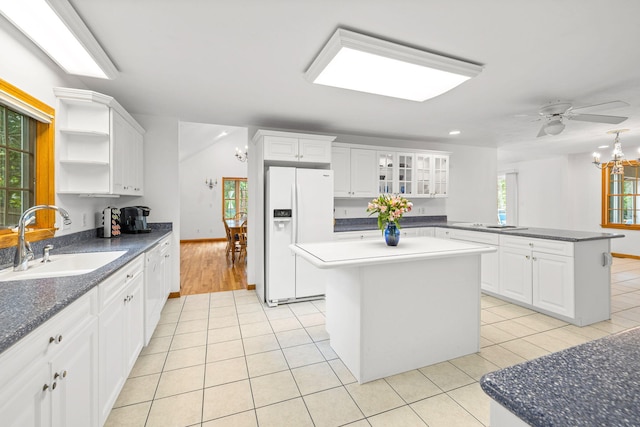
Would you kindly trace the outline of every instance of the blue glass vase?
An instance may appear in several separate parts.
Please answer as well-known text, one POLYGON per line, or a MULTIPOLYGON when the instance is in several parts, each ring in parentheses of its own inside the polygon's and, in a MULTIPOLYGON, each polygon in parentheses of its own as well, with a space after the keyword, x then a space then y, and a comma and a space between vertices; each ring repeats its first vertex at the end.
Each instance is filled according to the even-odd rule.
POLYGON ((384 231, 384 235, 386 244, 390 246, 397 246, 399 242, 400 238, 400 231, 396 224, 392 222, 386 224, 387 225, 384 231))

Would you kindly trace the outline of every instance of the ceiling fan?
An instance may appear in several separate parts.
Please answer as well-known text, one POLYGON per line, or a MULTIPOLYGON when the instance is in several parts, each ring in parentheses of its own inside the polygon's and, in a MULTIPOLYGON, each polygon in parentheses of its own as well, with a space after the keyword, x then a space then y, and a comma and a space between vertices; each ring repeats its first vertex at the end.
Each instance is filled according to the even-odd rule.
POLYGON ((555 103, 544 106, 540 109, 538 113, 545 121, 540 130, 537 137, 548 135, 558 135, 564 130, 565 126, 563 120, 573 120, 589 122, 614 124, 618 124, 627 119, 627 117, 581 113, 579 111, 590 109, 610 109, 630 106, 625 101, 612 101, 603 103, 584 106, 574 108, 571 103, 555 103))

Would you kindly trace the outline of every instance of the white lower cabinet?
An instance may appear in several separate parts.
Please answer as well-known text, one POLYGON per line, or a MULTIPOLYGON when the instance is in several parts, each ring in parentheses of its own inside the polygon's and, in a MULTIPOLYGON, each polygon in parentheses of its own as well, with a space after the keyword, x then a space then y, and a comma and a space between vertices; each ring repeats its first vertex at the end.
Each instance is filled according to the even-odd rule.
POLYGON ((171 234, 151 249, 145 253, 145 298, 144 302, 145 322, 144 345, 148 345, 152 335, 159 321, 162 309, 164 306, 168 297, 171 283, 172 271, 172 267, 170 259, 172 246, 171 243, 171 234))
POLYGON ((99 394, 100 426, 105 422, 143 346, 144 336, 144 277, 143 273, 144 265, 144 257, 142 254, 99 285, 100 303, 100 319, 99 342, 100 357, 99 376, 99 394))
POLYGON ((574 259, 570 257, 533 252, 532 257, 533 270, 532 295, 532 304, 536 307, 568 317, 574 317, 574 259))
POLYGON ((573 243, 567 242, 509 236, 502 236, 500 250, 500 294, 511 299, 529 304, 537 308, 553 313, 572 318, 574 317, 574 270, 573 243))
POLYGON ((93 289, 3 353, 0 357, 0 419, 3 426, 14 427, 85 427, 98 426, 98 348, 97 291, 93 289))

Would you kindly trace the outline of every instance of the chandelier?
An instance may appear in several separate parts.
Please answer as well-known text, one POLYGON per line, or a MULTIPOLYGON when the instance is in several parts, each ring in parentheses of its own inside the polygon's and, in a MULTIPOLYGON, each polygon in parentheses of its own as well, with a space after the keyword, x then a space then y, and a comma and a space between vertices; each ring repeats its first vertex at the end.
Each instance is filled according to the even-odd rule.
POLYGON ((237 146, 235 150, 236 150, 235 156, 238 160, 242 162, 246 162, 248 158, 248 148, 249 147, 245 146, 244 151, 240 150, 237 146))
MULTIPOLYGON (((619 134, 625 132, 629 131, 629 129, 620 129, 618 130, 613 130, 606 132, 609 134, 615 134, 614 147, 612 154, 612 159, 602 164, 600 160, 600 155, 597 151, 593 153, 593 164, 600 169, 611 168, 611 175, 624 175, 624 166, 633 165, 630 161, 625 159, 625 158, 619 138, 619 134)), ((640 159, 636 160, 640 161, 640 159)))

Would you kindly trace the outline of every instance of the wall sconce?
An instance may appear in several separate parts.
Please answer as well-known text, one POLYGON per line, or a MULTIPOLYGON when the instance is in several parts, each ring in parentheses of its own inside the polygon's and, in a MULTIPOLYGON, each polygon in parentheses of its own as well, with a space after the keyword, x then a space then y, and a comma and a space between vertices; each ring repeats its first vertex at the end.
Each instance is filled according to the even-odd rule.
POLYGON ((206 185, 210 188, 208 189, 213 189, 214 186, 217 186, 217 178, 215 181, 210 178, 211 179, 207 180, 205 178, 205 185, 206 185))
POLYGON ((235 156, 238 160, 242 162, 246 162, 248 158, 248 146, 245 146, 245 147, 244 151, 241 151, 237 146, 235 156))

